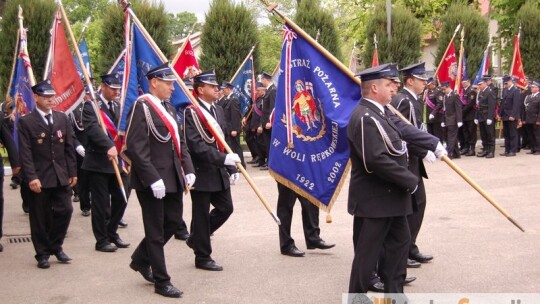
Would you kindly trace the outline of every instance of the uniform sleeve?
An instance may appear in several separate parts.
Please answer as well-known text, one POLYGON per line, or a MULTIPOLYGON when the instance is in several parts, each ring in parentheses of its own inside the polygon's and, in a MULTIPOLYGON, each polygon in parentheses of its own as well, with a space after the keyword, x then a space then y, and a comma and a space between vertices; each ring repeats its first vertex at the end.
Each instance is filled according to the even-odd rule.
POLYGON ((19 156, 15 142, 6 121, 2 115, 0 115, 0 127, 1 131, 0 134, 2 142, 8 153, 8 156, 10 163, 11 168, 21 167, 20 166, 19 156))
POLYGON ((31 141, 32 137, 28 123, 25 119, 19 119, 18 124, 19 150, 19 155, 22 166, 22 169, 28 181, 38 179, 35 168, 32 155, 31 146, 31 141))
POLYGON ((84 103, 82 119, 86 134, 87 134, 88 140, 92 142, 94 146, 102 149, 107 150, 114 146, 114 143, 103 130, 99 123, 98 116, 99 114, 95 112, 94 108, 90 100, 84 103))
POLYGON ((66 133, 64 147, 64 153, 66 160, 68 176, 71 177, 77 177, 77 161, 75 153, 75 147, 74 143, 75 137, 72 125, 69 118, 65 114, 61 114, 63 119, 66 127, 66 133))
POLYGON ((188 108, 185 110, 184 121, 185 138, 187 145, 189 151, 192 157, 204 162, 208 162, 216 166, 220 167, 224 166, 226 154, 221 152, 217 149, 207 144, 203 139, 195 123, 194 116, 197 115, 194 110, 188 108))

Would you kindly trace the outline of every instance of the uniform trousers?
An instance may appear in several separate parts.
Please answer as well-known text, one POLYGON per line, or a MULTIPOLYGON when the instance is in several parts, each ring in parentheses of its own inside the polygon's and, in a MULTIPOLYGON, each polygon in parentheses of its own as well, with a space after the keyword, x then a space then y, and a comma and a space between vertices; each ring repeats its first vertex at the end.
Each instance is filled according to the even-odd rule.
POLYGON ((470 121, 465 121, 464 120, 462 128, 465 136, 465 148, 474 150, 476 145, 477 139, 477 125, 472 120, 470 121))
POLYGON ((213 259, 211 257, 212 249, 210 235, 222 226, 233 212, 233 206, 230 187, 228 189, 214 192, 198 191, 194 190, 190 191, 192 202, 192 212, 191 235, 190 240, 193 245, 193 249, 196 257, 195 260, 196 263, 209 261, 213 259), (215 208, 210 211, 210 204, 215 208))
POLYGON ((249 150, 250 150, 252 158, 254 159, 260 155, 261 154, 258 150, 258 146, 256 140, 257 135, 256 131, 249 130, 245 130, 245 140, 249 150))
POLYGON ((493 148, 493 152, 494 151, 495 143, 495 125, 493 121, 491 125, 487 125, 486 121, 480 121, 479 124, 480 134, 484 150, 493 148))
POLYGON ((167 193, 163 199, 156 199, 150 189, 141 191, 137 189, 136 193, 142 210, 142 214, 145 236, 133 253, 131 257, 133 263, 143 267, 150 266, 156 283, 162 284, 170 281, 170 277, 167 272, 165 260, 164 246, 179 228, 183 208, 182 197, 182 193, 167 193))
POLYGON ((531 150, 531 152, 540 152, 540 126, 539 126, 535 124, 525 124, 525 128, 527 129, 528 141, 527 141, 529 146, 531 150))
POLYGON ((3 234, 3 222, 4 204, 4 197, 3 188, 4 178, 4 174, 3 169, 0 175, 0 239, 2 238, 3 234))
POLYGON ((84 158, 77 154, 77 178, 78 182, 75 188, 75 193, 79 196, 80 202, 80 211, 86 210, 90 210, 91 208, 90 194, 87 175, 87 171, 81 168, 82 164, 84 158))
POLYGON ((37 261, 41 258, 47 258, 51 255, 63 251, 62 246, 69 226, 73 211, 71 199, 71 189, 68 185, 50 188, 42 188, 40 193, 30 192, 31 200, 29 204, 29 217, 32 242, 36 252, 35 257, 37 261))
POLYGON ((505 152, 510 153, 516 153, 518 148, 519 138, 518 139, 517 125, 517 121, 503 121, 503 131, 505 142, 504 141, 505 148, 505 152))
POLYGON ((316 243, 320 240, 319 215, 319 208, 310 202, 304 197, 299 195, 289 188, 277 182, 278 188, 277 215, 281 222, 279 226, 279 234, 280 248, 282 252, 287 251, 292 248, 295 244, 294 240, 291 236, 291 225, 293 214, 293 209, 297 199, 300 201, 302 212, 302 221, 305 241, 307 246, 316 243))
POLYGON ((91 212, 92 220, 92 227, 94 235, 96 239, 96 247, 104 246, 110 243, 110 239, 118 238, 118 225, 124 214, 127 204, 123 197, 115 174, 111 173, 104 173, 87 170, 87 175, 89 182, 89 187, 92 197, 91 212))
POLYGON ((457 125, 448 125, 447 127, 446 125, 447 133, 447 149, 449 156, 459 156, 460 154, 458 143, 458 129, 457 125))
POLYGON ((417 210, 416 210, 411 214, 407 216, 408 225, 411 237, 411 242, 409 250, 409 256, 418 255, 420 252, 416 243, 416 240, 423 222, 426 206, 426 195, 424 183, 422 178, 420 176, 417 190, 412 195, 413 204, 417 206, 417 210))
POLYGON ((376 267, 378 261, 378 271, 384 284, 384 293, 403 293, 403 282, 406 276, 406 270, 408 253, 410 242, 410 234, 407 221, 406 216, 402 216, 378 218, 368 218, 355 216, 353 224, 353 242, 355 254, 353 260, 349 286, 349 293, 367 293, 373 271, 376 267))

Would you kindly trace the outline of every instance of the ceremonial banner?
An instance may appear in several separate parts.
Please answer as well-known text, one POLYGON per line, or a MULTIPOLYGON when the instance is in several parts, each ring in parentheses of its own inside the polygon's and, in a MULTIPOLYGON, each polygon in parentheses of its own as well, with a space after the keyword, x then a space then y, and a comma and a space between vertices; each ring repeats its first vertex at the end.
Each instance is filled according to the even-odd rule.
POLYGON ((124 79, 123 78, 125 66, 125 57, 126 51, 125 48, 117 58, 111 67, 108 71, 107 74, 118 74, 120 78, 124 79))
POLYGON ((253 57, 251 51, 249 56, 242 66, 239 68, 237 73, 230 83, 234 86, 234 94, 238 99, 240 103, 240 109, 243 117, 249 111, 253 98, 255 85, 254 76, 253 57))
POLYGON ((372 63, 371 66, 374 67, 378 66, 379 64, 378 54, 378 50, 377 46, 375 46, 372 59, 372 63))
POLYGON ((279 78, 275 106, 275 116, 270 147, 269 164, 270 173, 276 180, 303 196, 322 209, 329 211, 338 194, 349 168, 349 151, 346 133, 347 125, 351 114, 361 97, 361 89, 354 79, 342 70, 331 60, 322 53, 315 45, 288 26, 284 26, 284 38, 280 66, 282 72, 279 78))
POLYGON ((358 69, 358 60, 355 53, 356 46, 353 46, 353 48, 351 51, 351 56, 349 62, 349 70, 350 70, 354 73, 356 73, 358 69))
POLYGON ((489 56, 489 50, 490 46, 488 45, 485 50, 484 53, 480 67, 476 75, 474 80, 473 85, 478 85, 478 83, 483 76, 489 74, 489 63, 490 65, 489 56))
POLYGON ((173 67, 178 74, 183 79, 187 77, 191 78, 193 77, 201 72, 190 41, 189 35, 186 39, 186 42, 183 49, 179 50, 179 54, 175 57, 177 58, 172 62, 173 67))
POLYGON ((439 83, 445 82, 449 82, 452 89, 454 89, 456 77, 457 77, 457 62, 454 44, 454 40, 452 39, 449 44, 447 50, 442 58, 439 68, 436 74, 439 83))
MULTIPOLYGON (((80 42, 78 47, 85 66, 90 78, 93 78, 93 74, 90 62, 89 52, 87 44, 85 38, 83 37, 80 42)), ((79 74, 80 79, 84 79, 84 76, 78 59, 76 54, 73 54, 73 59, 76 65, 77 70, 79 74)))
POLYGON ((519 88, 525 89, 527 84, 526 85, 525 73, 524 73, 522 60, 520 52, 519 39, 519 34, 515 36, 514 41, 514 52, 513 59, 511 67, 511 76, 517 79, 515 83, 516 83, 516 86, 521 87, 519 88))
POLYGON ((55 110, 63 112, 69 112, 76 108, 83 99, 85 93, 83 84, 76 67, 75 62, 71 54, 62 23, 62 16, 59 10, 56 14, 51 41, 51 68, 49 78, 57 94, 53 99, 55 110))
POLYGON ((28 69, 31 65, 29 56, 26 52, 27 49, 26 44, 26 28, 20 35, 18 46, 18 54, 16 59, 14 73, 10 88, 9 89, 9 98, 8 102, 14 103, 13 111, 14 119, 14 131, 13 138, 18 146, 18 122, 19 118, 34 110, 35 106, 35 102, 33 98, 33 94, 31 88, 32 86, 28 69))
MULTIPOLYGON (((126 93, 121 96, 125 99, 121 101, 122 110, 121 111, 121 119, 119 125, 119 132, 125 132, 127 125, 127 115, 131 107, 141 94, 147 93, 149 88, 149 82, 145 76, 148 71, 164 63, 163 62, 156 51, 142 33, 137 24, 133 24, 131 28, 131 45, 128 49, 127 53, 123 89, 126 93)), ((189 98, 184 93, 177 82, 174 86, 175 88, 170 101, 177 108, 190 104, 189 98)))

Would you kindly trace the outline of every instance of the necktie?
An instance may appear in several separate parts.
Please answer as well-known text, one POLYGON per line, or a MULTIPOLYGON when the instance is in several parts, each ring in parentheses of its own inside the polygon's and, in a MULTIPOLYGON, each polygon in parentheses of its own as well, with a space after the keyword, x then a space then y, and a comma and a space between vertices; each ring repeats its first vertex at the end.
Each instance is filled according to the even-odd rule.
POLYGON ((52 115, 50 114, 46 114, 45 117, 46 117, 49 128, 51 131, 52 133, 53 124, 52 119, 52 115))
POLYGON ((215 108, 214 104, 213 106, 212 104, 210 108, 212 116, 216 119, 217 119, 215 108))
POLYGON ((112 115, 114 116, 115 112, 114 114, 114 107, 112 102, 109 102, 108 105, 109 110, 112 115))

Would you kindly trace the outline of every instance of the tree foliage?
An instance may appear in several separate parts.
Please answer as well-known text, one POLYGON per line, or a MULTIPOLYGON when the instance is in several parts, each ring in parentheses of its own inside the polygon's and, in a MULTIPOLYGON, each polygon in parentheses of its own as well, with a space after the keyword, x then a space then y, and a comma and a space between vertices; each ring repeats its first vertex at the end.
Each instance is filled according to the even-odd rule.
POLYGON ((255 66, 256 72, 260 72, 265 71, 271 74, 278 64, 280 60, 281 49, 282 43, 282 29, 271 25, 267 25, 262 27, 261 27, 259 31, 260 41, 258 48, 260 52, 260 66, 255 66))
MULTIPOLYGON (((102 21, 102 29, 100 37, 100 42, 102 46, 100 53, 97 59, 97 75, 104 73, 111 67, 117 57, 125 47, 124 34, 124 13, 121 7, 117 5, 106 6, 102 21)), ((133 11, 164 54, 169 58, 173 51, 170 43, 169 32, 162 29, 167 29, 169 20, 163 4, 148 0, 137 0, 131 2, 133 11)))
POLYGON ((11 68, 13 64, 14 54, 17 43, 18 19, 18 7, 21 6, 23 10, 24 22, 24 27, 28 29, 27 37, 28 43, 28 49, 36 79, 41 79, 43 72, 50 42, 50 36, 49 32, 51 27, 56 9, 56 4, 50 0, 12 0, 7 2, 4 7, 3 16, 0 22, 0 64, 3 68, 0 71, 0 84, 1 96, 5 96, 6 89, 8 85, 11 74, 11 68))
POLYGON ((379 62, 383 63, 396 62, 401 67, 418 62, 421 52, 421 23, 407 10, 399 6, 395 6, 392 10, 391 39, 388 39, 387 30, 387 20, 385 7, 385 3, 381 1, 376 5, 368 19, 366 27, 366 38, 364 46, 363 59, 364 65, 369 66, 371 62, 374 48, 373 39, 374 34, 377 34, 378 46, 379 62))
MULTIPOLYGON (((202 53, 199 63, 203 70, 210 69, 215 69, 217 77, 220 81, 225 80, 229 81, 236 71, 253 46, 259 43, 259 39, 256 22, 250 11, 242 4, 235 4, 228 0, 215 0, 211 2, 210 7, 206 15, 206 22, 201 35, 202 53)), ((255 66, 259 66, 259 48, 255 48, 254 55, 255 66)))
POLYGON ((202 27, 201 23, 198 22, 195 14, 190 12, 181 12, 176 14, 168 13, 169 23, 169 32, 172 40, 175 41, 184 37, 186 37, 190 30, 193 28, 193 32, 200 31, 202 27))
MULTIPOLYGON (((540 67, 538 64, 538 51, 540 48, 540 10, 538 4, 529 1, 521 7, 516 16, 521 22, 522 29, 520 37, 520 48, 525 74, 531 79, 540 80, 540 67)), ((511 62, 512 57, 511 56, 507 62, 511 62)))
MULTIPOLYGON (((467 68, 470 77, 474 77, 479 68, 482 59, 483 53, 489 41, 488 20, 480 16, 479 12, 474 8, 461 3, 452 3, 449 7, 446 15, 441 18, 442 28, 438 41, 438 48, 435 63, 438 64, 444 54, 458 24, 462 24, 464 28, 464 48, 467 60, 467 68)), ((460 48, 460 33, 458 33, 454 40, 454 45, 457 54, 460 48)))
POLYGON ((336 57, 340 60, 342 58, 341 53, 341 44, 333 15, 321 6, 320 0, 302 0, 299 5, 294 20, 297 25, 314 38, 325 48, 336 57))

